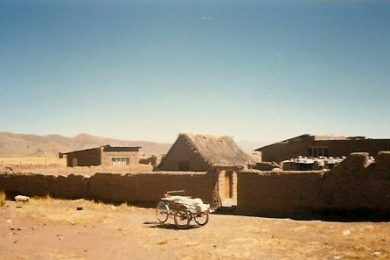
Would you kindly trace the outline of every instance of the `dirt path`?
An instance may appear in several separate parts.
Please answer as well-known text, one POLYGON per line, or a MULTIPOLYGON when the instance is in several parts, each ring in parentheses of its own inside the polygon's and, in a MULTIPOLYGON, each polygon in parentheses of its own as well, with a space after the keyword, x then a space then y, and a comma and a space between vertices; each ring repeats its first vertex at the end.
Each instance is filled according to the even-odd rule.
POLYGON ((205 227, 186 230, 174 230, 171 225, 159 226, 155 224, 154 210, 125 206, 115 206, 100 204, 82 200, 70 201, 47 199, 35 199, 20 207, 14 202, 7 202, 7 206, 0 209, 0 259, 167 259, 334 259, 390 259, 390 223, 381 223, 359 222, 349 223, 314 221, 297 221, 293 220, 217 215, 212 215, 209 224, 205 227), (82 210, 75 209, 82 206, 82 210))

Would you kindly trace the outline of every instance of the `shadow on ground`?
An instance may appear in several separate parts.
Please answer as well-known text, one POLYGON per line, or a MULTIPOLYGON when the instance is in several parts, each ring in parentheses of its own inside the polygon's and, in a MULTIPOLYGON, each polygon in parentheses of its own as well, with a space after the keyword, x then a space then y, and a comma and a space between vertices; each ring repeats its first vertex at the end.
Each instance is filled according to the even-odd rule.
POLYGON ((249 216, 269 218, 289 218, 295 220, 317 220, 333 222, 390 222, 390 212, 383 213, 370 210, 366 209, 362 209, 346 211, 339 211, 335 210, 331 211, 314 212, 308 213, 293 213, 289 214, 273 213, 259 213, 255 215, 247 214, 241 212, 235 207, 222 207, 214 212, 214 214, 221 215, 232 215, 249 216))
POLYGON ((182 230, 195 229, 200 227, 196 225, 190 225, 187 227, 179 228, 174 224, 170 223, 160 224, 160 223, 156 221, 148 222, 148 221, 143 223, 144 225, 148 225, 149 228, 153 228, 173 230, 182 230))

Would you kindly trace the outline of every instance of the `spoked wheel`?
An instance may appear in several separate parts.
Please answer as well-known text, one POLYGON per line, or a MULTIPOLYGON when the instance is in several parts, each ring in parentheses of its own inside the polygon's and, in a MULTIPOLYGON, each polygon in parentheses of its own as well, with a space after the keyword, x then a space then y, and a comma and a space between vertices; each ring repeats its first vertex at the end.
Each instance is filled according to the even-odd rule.
POLYGON ((169 208, 166 202, 161 201, 157 204, 156 211, 156 215, 157 219, 161 225, 162 224, 164 223, 168 220, 169 214, 169 208))
POLYGON ((193 215, 195 221, 198 225, 203 226, 207 224, 209 220, 209 211, 204 212, 198 213, 193 215))
POLYGON ((175 212, 174 216, 174 220, 176 227, 181 229, 186 228, 188 228, 191 220, 192 218, 191 213, 186 210, 179 210, 175 212))

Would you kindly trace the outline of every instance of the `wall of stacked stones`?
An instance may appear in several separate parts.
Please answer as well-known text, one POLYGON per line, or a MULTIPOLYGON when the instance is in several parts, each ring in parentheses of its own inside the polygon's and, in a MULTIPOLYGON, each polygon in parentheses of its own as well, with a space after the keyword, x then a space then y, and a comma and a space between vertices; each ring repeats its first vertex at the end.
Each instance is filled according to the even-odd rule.
POLYGON ((56 198, 73 199, 77 199, 84 198, 108 202, 154 203, 158 201, 166 191, 175 190, 185 190, 188 195, 201 198, 205 201, 211 203, 217 203, 219 198, 217 192, 217 181, 215 174, 207 173, 183 172, 152 172, 154 173, 131 174, 119 175, 121 174, 98 173, 90 177, 80 176, 81 175, 58 176, 38 174, 0 174, 0 190, 4 190, 7 194, 20 194, 30 196, 51 196, 56 198))
POLYGON ((301 213, 341 212, 352 211, 360 211, 390 214, 390 152, 380 152, 377 156, 375 162, 370 162, 367 153, 353 153, 342 163, 331 171, 323 172, 318 171, 304 172, 273 172, 245 171, 238 174, 238 210, 242 213, 252 215, 285 215, 301 213))

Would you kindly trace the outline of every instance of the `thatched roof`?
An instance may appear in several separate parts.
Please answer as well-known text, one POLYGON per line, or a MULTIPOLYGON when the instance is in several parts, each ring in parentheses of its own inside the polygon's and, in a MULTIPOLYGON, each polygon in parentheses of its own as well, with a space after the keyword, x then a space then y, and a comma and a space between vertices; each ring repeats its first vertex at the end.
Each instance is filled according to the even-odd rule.
POLYGON ((252 157, 241 150, 231 137, 225 136, 218 137, 216 136, 209 135, 191 134, 185 133, 179 135, 179 138, 186 138, 191 145, 208 164, 212 166, 214 165, 223 166, 245 166, 251 163, 255 163, 252 157))

